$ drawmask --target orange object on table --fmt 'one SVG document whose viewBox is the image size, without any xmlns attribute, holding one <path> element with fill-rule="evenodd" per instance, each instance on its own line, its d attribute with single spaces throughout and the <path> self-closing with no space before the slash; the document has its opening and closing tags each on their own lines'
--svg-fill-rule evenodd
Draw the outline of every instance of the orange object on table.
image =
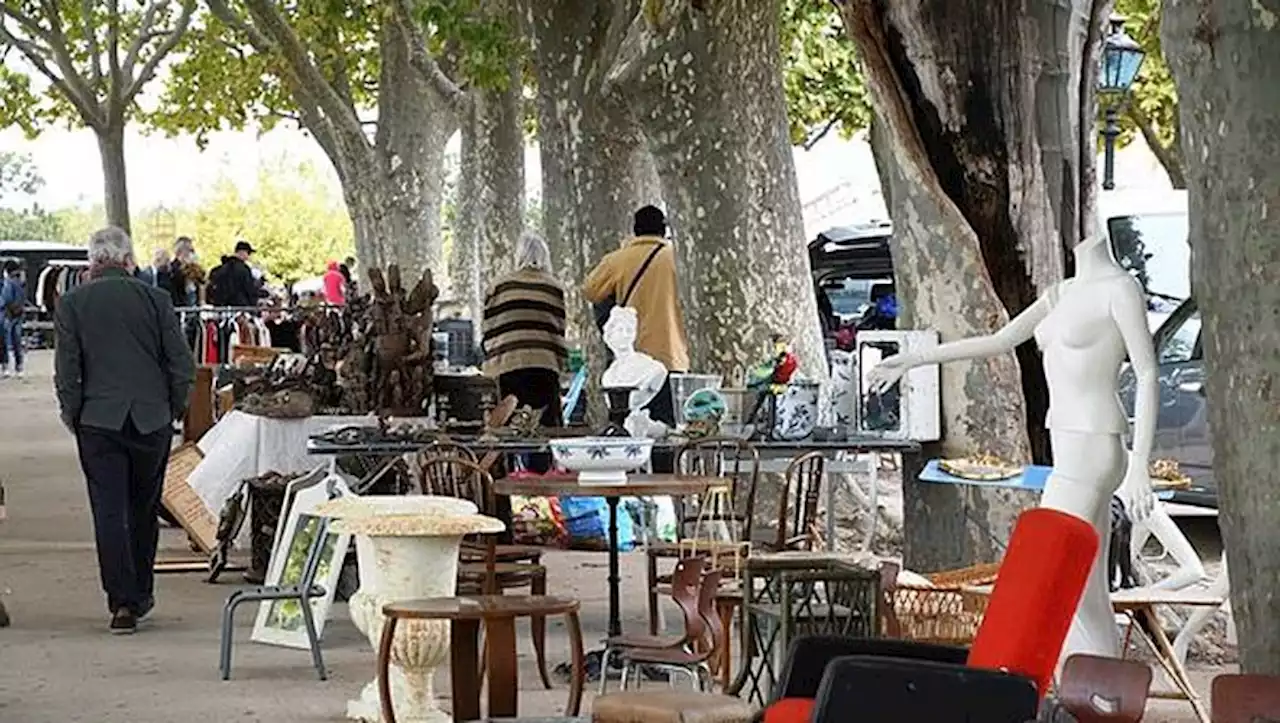
<svg viewBox="0 0 1280 723">
<path fill-rule="evenodd" d="M 982 622 L 966 663 L 971 667 L 1005 671 L 1025 676 L 1035 681 L 1042 697 L 1049 689 L 1060 654 L 1099 548 L 1099 538 L 1092 526 L 1084 520 L 1057 510 L 1038 507 L 1019 516 Z"/>
</svg>

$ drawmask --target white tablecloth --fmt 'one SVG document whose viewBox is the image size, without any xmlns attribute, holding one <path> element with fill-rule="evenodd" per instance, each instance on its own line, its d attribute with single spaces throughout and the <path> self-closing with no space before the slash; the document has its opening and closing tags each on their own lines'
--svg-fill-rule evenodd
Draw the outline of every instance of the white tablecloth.
<svg viewBox="0 0 1280 723">
<path fill-rule="evenodd" d="M 373 416 L 317 416 L 301 419 L 275 419 L 249 415 L 239 411 L 233 411 L 221 419 L 197 444 L 204 457 L 187 481 L 214 516 L 219 516 L 223 505 L 243 480 L 273 471 L 283 474 L 302 473 L 329 462 L 329 458 L 307 454 L 307 441 L 310 436 L 336 426 L 363 425 L 375 426 L 377 422 Z"/>
</svg>

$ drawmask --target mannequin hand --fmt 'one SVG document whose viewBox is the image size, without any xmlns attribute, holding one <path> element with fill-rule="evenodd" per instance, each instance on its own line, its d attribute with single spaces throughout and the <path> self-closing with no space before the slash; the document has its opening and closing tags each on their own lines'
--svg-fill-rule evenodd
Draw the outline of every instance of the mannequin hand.
<svg viewBox="0 0 1280 723">
<path fill-rule="evenodd" d="M 896 383 L 915 365 L 907 354 L 899 354 L 883 359 L 868 374 L 869 391 L 876 394 L 882 394 Z"/>
<path fill-rule="evenodd" d="M 1131 464 L 1131 469 L 1127 474 L 1119 492 L 1126 509 L 1131 519 L 1135 522 L 1145 521 L 1153 512 L 1156 500 L 1149 475 L 1147 470 L 1134 468 Z"/>
</svg>

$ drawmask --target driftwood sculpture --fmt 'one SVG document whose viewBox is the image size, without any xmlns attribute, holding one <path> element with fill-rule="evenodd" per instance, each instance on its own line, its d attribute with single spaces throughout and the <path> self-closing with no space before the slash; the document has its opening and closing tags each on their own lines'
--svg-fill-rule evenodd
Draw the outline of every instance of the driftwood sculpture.
<svg viewBox="0 0 1280 723">
<path fill-rule="evenodd" d="M 402 284 L 398 265 L 389 265 L 385 277 L 379 268 L 369 271 L 372 294 L 362 327 L 367 335 L 368 364 L 368 395 L 372 409 L 382 416 L 420 416 L 424 414 L 424 402 L 430 398 L 433 379 L 431 345 L 432 307 L 439 293 L 429 269 L 425 271 L 408 294 Z"/>
</svg>

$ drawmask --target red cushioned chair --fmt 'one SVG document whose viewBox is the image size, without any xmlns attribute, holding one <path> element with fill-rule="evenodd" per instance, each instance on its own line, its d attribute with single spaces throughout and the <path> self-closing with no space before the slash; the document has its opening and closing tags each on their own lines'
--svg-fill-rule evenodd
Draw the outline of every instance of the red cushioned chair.
<svg viewBox="0 0 1280 723">
<path fill-rule="evenodd" d="M 1060 654 L 1099 548 L 1099 538 L 1093 527 L 1084 520 L 1057 510 L 1038 508 L 1020 514 L 1015 527 L 987 608 L 967 661 L 968 666 L 1016 673 L 1035 680 L 1041 696 L 1049 689 Z"/>
</svg>

